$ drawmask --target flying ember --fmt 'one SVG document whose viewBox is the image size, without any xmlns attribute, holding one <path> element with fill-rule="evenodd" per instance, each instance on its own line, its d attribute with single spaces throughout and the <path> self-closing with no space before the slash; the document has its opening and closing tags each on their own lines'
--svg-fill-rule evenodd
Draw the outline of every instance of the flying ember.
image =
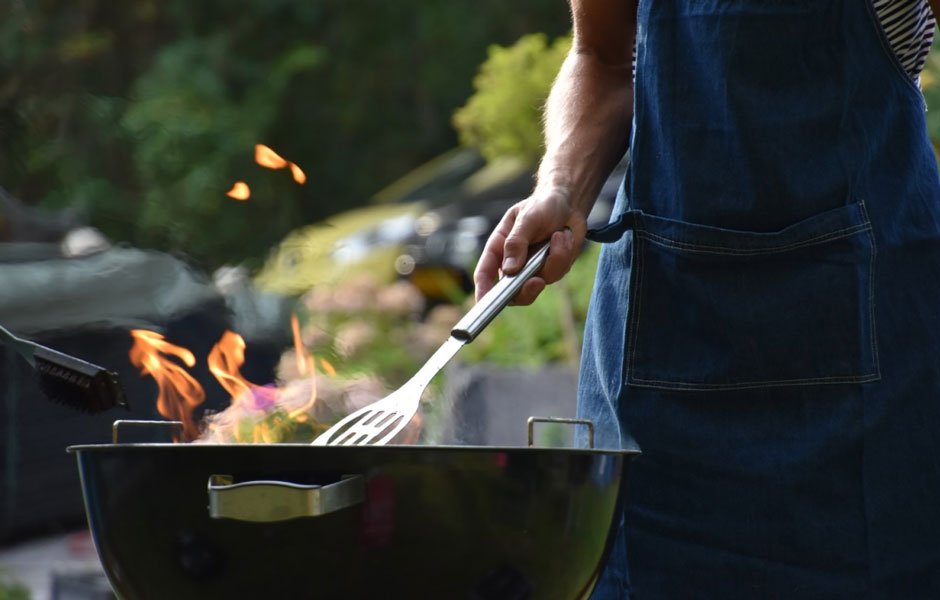
<svg viewBox="0 0 940 600">
<path fill-rule="evenodd" d="M 250 188 L 244 181 L 236 181 L 226 195 L 236 200 L 243 201 L 248 200 L 250 196 Z"/>
<path fill-rule="evenodd" d="M 255 160 L 257 164 L 263 167 L 276 170 L 290 167 L 289 168 L 295 182 L 302 185 L 306 182 L 306 176 L 299 166 L 292 162 L 286 160 L 269 147 L 262 144 L 256 144 L 255 149 Z"/>
</svg>

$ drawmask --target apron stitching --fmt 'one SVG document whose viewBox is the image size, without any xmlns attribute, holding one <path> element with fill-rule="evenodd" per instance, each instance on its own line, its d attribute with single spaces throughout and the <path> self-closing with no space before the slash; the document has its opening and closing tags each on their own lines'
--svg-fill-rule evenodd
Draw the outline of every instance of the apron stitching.
<svg viewBox="0 0 940 600">
<path fill-rule="evenodd" d="M 630 333 L 631 337 L 630 344 L 630 352 L 629 365 L 627 369 L 627 381 L 632 381 L 635 368 L 636 348 L 642 295 L 641 294 L 644 271 L 644 252 L 643 245 L 634 243 L 634 252 L 637 259 L 637 271 L 636 292 L 634 293 L 635 307 L 635 311 L 633 311 Z"/>
<path fill-rule="evenodd" d="M 800 248 L 819 244 L 851 236 L 857 233 L 871 229 L 870 224 L 856 225 L 824 234 L 802 241 L 766 248 L 740 249 L 728 247 L 704 245 L 676 240 L 658 235 L 642 228 L 636 228 L 641 237 L 659 245 L 692 252 L 710 254 L 743 255 L 755 255 L 779 253 Z"/>
<path fill-rule="evenodd" d="M 797 379 L 774 380 L 732 383 L 703 383 L 687 381 L 654 380 L 632 377 L 630 381 L 636 384 L 644 384 L 648 387 L 663 389 L 672 389 L 679 388 L 691 390 L 745 389 L 752 389 L 790 385 L 823 384 L 867 383 L 877 381 L 881 377 L 876 373 L 857 375 L 858 376 L 840 376 Z"/>
<path fill-rule="evenodd" d="M 875 315 L 875 266 L 877 251 L 876 242 L 871 227 L 868 227 L 868 234 L 871 246 L 870 257 L 870 266 L 868 275 L 869 279 L 869 315 L 871 346 L 872 356 L 874 361 L 875 373 L 879 379 L 881 374 L 880 367 L 880 358 L 877 345 L 877 341 Z M 860 201 L 859 204 L 864 217 L 866 221 L 870 226 L 870 220 L 864 202 Z"/>
<path fill-rule="evenodd" d="M 612 380 L 602 382 L 595 382 L 599 389 L 596 393 L 605 399 L 609 413 L 616 421 L 617 447 L 624 448 L 623 437 L 622 424 L 620 420 L 618 408 L 611 399 L 610 389 L 616 389 L 618 398 L 623 392 L 624 385 L 623 378 L 623 369 L 627 367 L 625 362 L 621 369 L 620 382 Z M 626 251 L 616 254 L 622 259 L 609 267 L 614 268 L 621 272 L 629 267 L 626 256 Z M 629 302 L 629 292 L 630 286 L 628 281 L 626 294 L 618 293 L 618 301 Z M 601 257 L 613 253 L 616 246 L 603 246 Z M 600 270 L 604 262 L 602 259 L 598 269 L 597 280 L 601 279 L 602 275 Z M 611 274 L 605 273 L 603 279 L 614 278 Z M 579 396 L 583 383 L 579 376 Z M 632 245 L 632 241 L 624 240 L 624 244 Z M 623 336 L 627 336 L 627 327 L 625 326 Z M 599 423 L 599 418 L 595 418 L 595 423 Z M 625 346 L 625 342 L 620 344 L 621 348 Z M 594 296 L 592 292 L 592 303 L 594 303 Z M 595 365 L 595 369 L 601 369 Z"/>
<path fill-rule="evenodd" d="M 643 24 L 648 15 L 649 8 L 643 0 L 639 0 L 637 7 L 637 25 L 635 45 L 637 55 L 632 87 L 633 97 L 633 112 L 631 120 L 631 126 L 630 145 L 628 149 L 630 163 L 626 173 L 624 190 L 626 197 L 625 210 L 634 205 L 637 175 L 636 164 L 636 158 L 641 156 L 645 141 L 643 137 L 644 133 L 640 129 L 644 122 L 637 120 L 637 115 L 645 113 L 646 109 L 644 95 L 646 87 L 645 82 L 645 77 L 639 76 L 646 60 L 646 32 Z M 638 172 L 642 174 L 642 169 Z"/>
</svg>

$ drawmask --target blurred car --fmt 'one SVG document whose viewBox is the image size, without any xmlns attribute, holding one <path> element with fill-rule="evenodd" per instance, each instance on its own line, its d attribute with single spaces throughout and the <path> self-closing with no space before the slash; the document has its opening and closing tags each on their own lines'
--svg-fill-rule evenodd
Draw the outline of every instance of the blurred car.
<svg viewBox="0 0 940 600">
<path fill-rule="evenodd" d="M 512 165 L 491 163 L 464 182 L 462 195 L 438 203 L 421 214 L 414 220 L 414 233 L 405 241 L 404 250 L 396 259 L 395 265 L 399 275 L 413 282 L 429 301 L 458 301 L 473 289 L 472 272 L 489 235 L 509 208 L 528 195 L 532 188 L 534 173 L 521 165 L 515 165 L 516 173 L 511 172 Z M 618 190 L 626 172 L 627 162 L 626 157 L 616 167 L 606 181 L 588 218 L 588 227 L 595 228 L 608 224 Z M 491 170 L 501 170 L 495 175 Z"/>
<path fill-rule="evenodd" d="M 292 295 L 301 294 L 317 285 L 325 284 L 334 285 L 358 273 L 369 272 L 381 280 L 391 281 L 397 277 L 394 267 L 395 260 L 402 252 L 404 242 L 414 235 L 416 221 L 429 207 L 442 198 L 453 198 L 463 181 L 485 166 L 485 160 L 474 150 L 458 148 L 444 154 L 410 172 L 374 195 L 372 205 L 357 208 L 334 215 L 322 221 L 294 230 L 274 249 L 263 267 L 254 278 L 255 284 L 265 291 Z"/>
</svg>

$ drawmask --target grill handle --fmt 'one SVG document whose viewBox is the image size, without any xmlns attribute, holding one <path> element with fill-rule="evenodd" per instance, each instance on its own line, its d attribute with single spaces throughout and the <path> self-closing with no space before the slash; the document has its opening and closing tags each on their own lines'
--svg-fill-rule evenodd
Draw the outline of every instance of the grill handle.
<svg viewBox="0 0 940 600">
<path fill-rule="evenodd" d="M 540 417 L 532 416 L 527 420 L 528 442 L 529 447 L 534 447 L 534 427 L 535 423 L 552 423 L 572 425 L 582 425 L 588 427 L 588 448 L 594 449 L 594 426 L 593 421 L 586 419 L 579 419 L 555 417 Z"/>
<path fill-rule="evenodd" d="M 281 481 L 263 480 L 234 483 L 231 475 L 210 475 L 208 483 L 209 513 L 212 519 L 228 519 L 259 523 L 284 521 L 299 518 L 322 516 L 363 503 L 365 499 L 365 486 L 364 477 L 360 475 L 344 476 L 339 482 L 327 485 L 305 485 Z"/>
<path fill-rule="evenodd" d="M 184 424 L 180 421 L 142 420 L 134 420 L 120 419 L 114 421 L 112 425 L 112 444 L 118 444 L 121 430 L 126 430 L 129 428 L 143 429 L 148 428 L 163 428 L 174 429 L 175 435 L 182 435 Z"/>
</svg>

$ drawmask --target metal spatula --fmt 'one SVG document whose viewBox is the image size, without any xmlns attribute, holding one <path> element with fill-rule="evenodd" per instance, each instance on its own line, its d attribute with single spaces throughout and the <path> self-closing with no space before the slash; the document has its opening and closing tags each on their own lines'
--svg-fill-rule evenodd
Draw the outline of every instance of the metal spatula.
<svg viewBox="0 0 940 600">
<path fill-rule="evenodd" d="M 312 445 L 385 445 L 408 425 L 416 412 L 423 392 L 432 379 L 449 361 L 463 345 L 472 341 L 514 297 L 526 281 L 540 271 L 548 254 L 548 243 L 531 255 L 523 269 L 515 275 L 502 278 L 452 329 L 450 337 L 412 378 L 399 389 L 382 399 L 348 415 L 314 440 Z"/>
</svg>

